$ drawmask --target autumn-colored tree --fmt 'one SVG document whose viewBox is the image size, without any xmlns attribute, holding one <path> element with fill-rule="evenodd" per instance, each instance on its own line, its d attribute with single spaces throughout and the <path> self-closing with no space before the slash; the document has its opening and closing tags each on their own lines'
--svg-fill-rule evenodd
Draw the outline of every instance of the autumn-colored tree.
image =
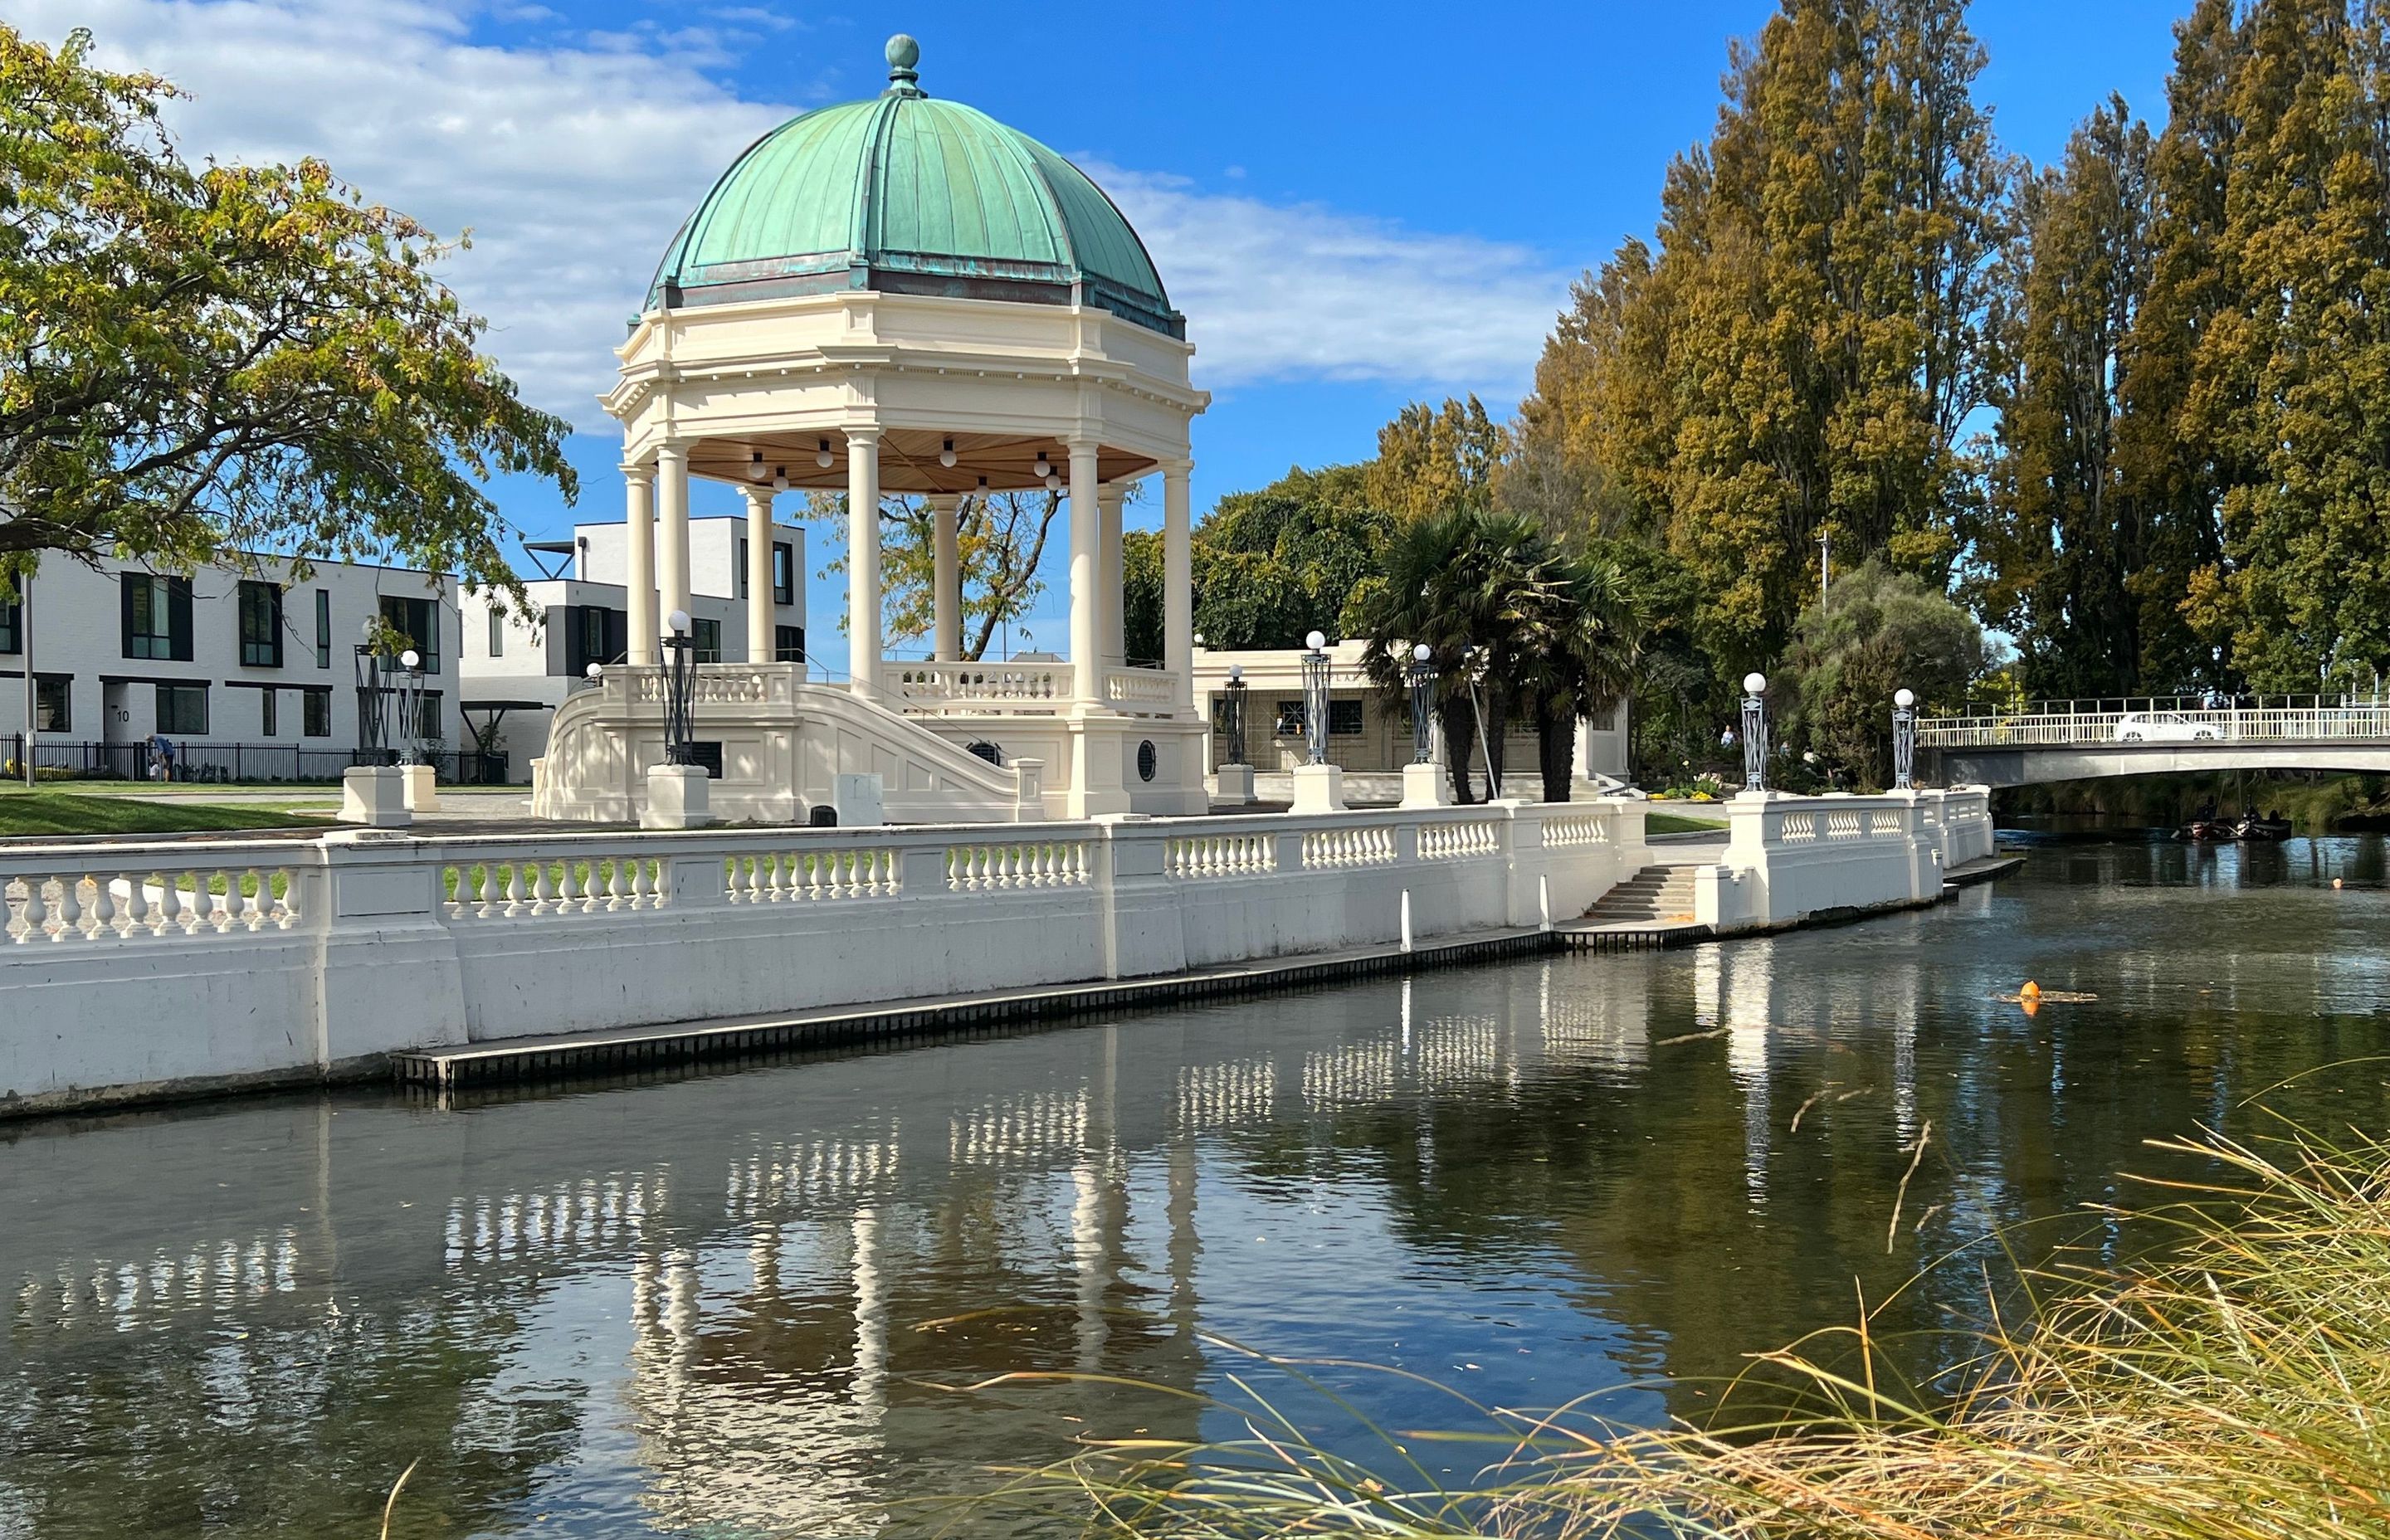
<svg viewBox="0 0 2390 1540">
<path fill-rule="evenodd" d="M 1753 45 L 1735 47 L 1718 124 L 1707 146 L 1677 158 L 1666 175 L 1657 258 L 1635 242 L 1585 285 L 1548 352 L 1524 426 L 1596 458 L 1608 483 L 1700 581 L 1703 639 L 1738 666 L 1773 657 L 1811 586 L 1819 533 L 1854 557 L 1876 553 L 1940 581 L 1959 554 L 1971 477 L 1960 438 L 1988 391 L 1986 337 L 2011 170 L 1971 92 L 1984 55 L 1964 24 L 1962 0 L 1786 0 Z"/>
<path fill-rule="evenodd" d="M 158 112 L 173 89 L 157 77 L 96 70 L 81 32 L 55 51 L 0 24 L 0 569 L 20 570 L 48 552 L 88 560 L 107 555 L 182 571 L 258 549 L 308 560 L 398 558 L 480 584 L 515 588 L 499 544 L 507 528 L 481 483 L 495 473 L 545 476 L 572 496 L 576 481 L 560 445 L 569 425 L 521 403 L 514 384 L 477 348 L 484 327 L 433 275 L 450 247 L 414 221 L 367 201 L 314 160 L 293 166 L 187 165 L 162 129 Z"/>
<path fill-rule="evenodd" d="M 1379 432 L 1379 456 L 1363 468 L 1362 492 L 1369 505 L 1398 519 L 1419 518 L 1459 508 L 1483 508 L 1490 504 L 1497 471 L 1508 449 L 1507 430 L 1493 421 L 1474 394 L 1463 400 L 1447 399 L 1437 407 L 1413 402 Z"/>
</svg>

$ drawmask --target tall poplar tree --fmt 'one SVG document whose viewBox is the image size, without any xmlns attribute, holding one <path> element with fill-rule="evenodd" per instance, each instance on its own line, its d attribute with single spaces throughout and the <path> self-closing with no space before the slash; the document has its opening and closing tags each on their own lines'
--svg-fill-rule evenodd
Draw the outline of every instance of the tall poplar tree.
<svg viewBox="0 0 2390 1540">
<path fill-rule="evenodd" d="M 2217 312 L 2195 350 L 2178 440 L 2220 444 L 2233 470 L 2220 498 L 2221 553 L 2191 578 L 2186 611 L 2255 688 L 2281 690 L 2360 683 L 2390 666 L 2390 122 L 2384 122 L 2385 19 L 2380 0 L 2258 0 L 2241 23 L 2237 65 L 2224 96 L 2234 129 L 2223 165 Z"/>
<path fill-rule="evenodd" d="M 2075 696 L 2181 687 L 2180 584 L 2150 596 L 2137 590 L 2149 563 L 2155 521 L 2143 488 L 2127 478 L 2118 456 L 2119 382 L 2129 377 L 2141 303 L 2149 287 L 2152 137 L 2116 96 L 2076 130 L 2061 164 L 2025 181 L 2019 190 L 2016 238 L 2007 276 L 1997 459 L 1989 475 L 1989 509 L 1972 553 L 1970 587 L 1984 616 L 2016 638 L 2026 689 L 2037 695 Z"/>
</svg>

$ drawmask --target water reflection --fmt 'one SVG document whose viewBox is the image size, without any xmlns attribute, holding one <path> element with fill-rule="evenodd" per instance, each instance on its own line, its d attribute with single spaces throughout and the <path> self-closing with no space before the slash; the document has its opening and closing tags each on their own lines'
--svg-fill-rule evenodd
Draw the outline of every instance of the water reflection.
<svg viewBox="0 0 2390 1540">
<path fill-rule="evenodd" d="M 822 1535 L 917 1527 L 902 1499 L 983 1485 L 985 1467 L 1048 1458 L 1087 1434 L 1227 1432 L 1191 1401 L 1076 1375 L 1206 1391 L 1249 1367 L 1212 1339 L 1401 1367 L 1503 1405 L 1549 1405 L 1606 1386 L 1614 1416 L 1698 1415 L 1750 1353 L 1833 1322 L 1990 1227 L 2126 1196 L 2118 1171 L 2155 1168 L 2143 1139 L 2243 1119 L 2243 1097 L 2303 1071 L 2379 1050 L 2390 966 L 2380 955 L 2380 840 L 2205 853 L 2169 844 L 2047 847 L 2025 877 L 1923 915 L 1659 956 L 1543 960 L 1142 1017 L 1100 1026 L 447 1111 L 376 1098 L 288 1102 L 14 1131 L 0 1188 L 0 1537 L 371 1532 L 387 1482 L 420 1455 L 400 1534 Z M 1981 1280 L 1960 1267 L 1898 1297 L 1878 1326 L 1930 1373 Z M 2384 1077 L 2369 1071 L 2306 1076 L 2284 1093 L 2291 1111 L 2378 1126 Z M 1340 1370 L 1328 1378 L 1393 1426 L 1451 1423 L 1456 1409 L 1420 1387 Z M 2101 999 L 2027 1017 L 1993 998 L 2027 977 Z M 1927 1151 L 1893 1225 L 1893 1196 L 1928 1125 Z"/>
</svg>

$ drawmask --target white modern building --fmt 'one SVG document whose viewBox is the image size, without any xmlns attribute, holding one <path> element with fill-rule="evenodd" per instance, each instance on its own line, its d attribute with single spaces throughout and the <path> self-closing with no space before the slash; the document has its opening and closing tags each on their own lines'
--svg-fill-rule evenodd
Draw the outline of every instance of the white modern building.
<svg viewBox="0 0 2390 1540">
<path fill-rule="evenodd" d="M 526 543 L 525 550 L 541 568 L 525 581 L 528 615 L 495 591 L 470 590 L 463 597 L 462 692 L 469 721 L 494 751 L 505 752 L 510 778 L 528 781 L 533 760 L 546 753 L 550 717 L 568 694 L 588 686 L 588 669 L 627 661 L 630 610 L 624 524 L 576 524 L 570 540 Z M 774 662 L 802 664 L 805 658 L 804 533 L 799 526 L 774 522 L 759 570 L 767 588 L 763 631 L 751 627 L 752 533 L 743 518 L 708 518 L 690 520 L 690 613 L 696 661 L 700 663 Z"/>
<path fill-rule="evenodd" d="M 458 714 L 458 606 L 453 586 L 437 574 L 403 569 L 321 562 L 301 576 L 281 558 L 259 556 L 181 577 L 104 558 L 92 567 L 55 554 L 30 583 L 26 601 L 0 606 L 0 759 L 17 758 L 25 725 L 25 673 L 29 646 L 34 687 L 35 763 L 96 776 L 147 778 L 155 769 L 154 739 L 173 744 L 177 776 L 256 780 L 336 780 L 359 748 L 358 651 L 367 624 L 381 621 L 418 653 L 422 670 L 419 741 L 450 751 L 470 743 Z"/>
</svg>

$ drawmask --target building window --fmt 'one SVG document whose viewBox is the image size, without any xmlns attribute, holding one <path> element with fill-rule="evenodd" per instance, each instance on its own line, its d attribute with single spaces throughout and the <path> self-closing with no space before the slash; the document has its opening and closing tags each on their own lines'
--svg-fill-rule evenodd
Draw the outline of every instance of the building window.
<svg viewBox="0 0 2390 1540">
<path fill-rule="evenodd" d="M 565 673 L 568 677 L 582 678 L 590 663 L 610 664 L 623 661 L 626 654 L 627 618 L 623 611 L 595 605 L 564 608 L 566 649 Z"/>
<path fill-rule="evenodd" d="M 1331 736 L 1354 737 L 1361 735 L 1364 729 L 1364 702 L 1357 699 L 1347 700 L 1332 699 L 1329 702 L 1330 710 L 1329 730 Z"/>
<path fill-rule="evenodd" d="M 417 737 L 419 741 L 429 744 L 443 743 L 445 739 L 443 725 L 442 692 L 427 691 L 420 696 L 420 709 Z"/>
<path fill-rule="evenodd" d="M 238 605 L 240 663 L 243 667 L 282 667 L 282 589 L 271 583 L 245 580 L 238 584 Z"/>
<path fill-rule="evenodd" d="M 1304 733 L 1304 701 L 1301 699 L 1280 699 L 1277 703 L 1274 736 L 1283 738 L 1302 737 Z"/>
<path fill-rule="evenodd" d="M 35 729 L 42 733 L 65 733 L 71 730 L 71 676 L 37 676 L 35 682 Z"/>
<path fill-rule="evenodd" d="M 504 643 L 507 625 L 505 612 L 494 603 L 487 610 L 487 656 L 495 659 L 504 656 Z"/>
<path fill-rule="evenodd" d="M 126 658 L 191 661 L 191 586 L 188 579 L 127 572 L 121 580 L 122 656 Z"/>
<path fill-rule="evenodd" d="M 721 649 L 721 627 L 718 620 L 692 619 L 695 661 L 701 663 L 718 663 L 722 661 Z"/>
<path fill-rule="evenodd" d="M 800 626 L 779 625 L 775 627 L 775 661 L 782 662 L 801 662 L 804 661 L 804 629 Z"/>
<path fill-rule="evenodd" d="M 261 699 L 261 729 L 263 736 L 270 738 L 278 736 L 278 692 L 271 687 L 258 692 Z"/>
<path fill-rule="evenodd" d="M 315 645 L 317 668 L 328 670 L 332 666 L 332 635 L 330 597 L 328 590 L 318 588 L 315 593 Z"/>
<path fill-rule="evenodd" d="M 15 600 L 0 604 L 0 653 L 19 653 L 22 649 L 21 632 L 22 626 L 20 604 Z"/>
<path fill-rule="evenodd" d="M 161 685 L 156 686 L 156 730 L 161 734 L 205 735 L 208 731 L 208 690 L 205 685 Z"/>
<path fill-rule="evenodd" d="M 737 567 L 737 594 L 741 600 L 752 597 L 749 577 L 750 558 L 752 553 L 752 542 L 742 535 L 738 542 Z"/>
<path fill-rule="evenodd" d="M 329 689 L 310 688 L 302 691 L 302 735 L 308 738 L 329 738 L 331 734 L 331 693 Z"/>
<path fill-rule="evenodd" d="M 790 605 L 795 603 L 793 549 L 790 543 L 776 543 L 773 547 L 772 579 L 775 605 Z"/>
<path fill-rule="evenodd" d="M 441 671 L 441 644 L 438 605 L 434 599 L 383 596 L 379 598 L 379 613 L 385 624 L 404 638 L 405 647 L 419 653 L 422 671 L 430 674 Z"/>
</svg>

